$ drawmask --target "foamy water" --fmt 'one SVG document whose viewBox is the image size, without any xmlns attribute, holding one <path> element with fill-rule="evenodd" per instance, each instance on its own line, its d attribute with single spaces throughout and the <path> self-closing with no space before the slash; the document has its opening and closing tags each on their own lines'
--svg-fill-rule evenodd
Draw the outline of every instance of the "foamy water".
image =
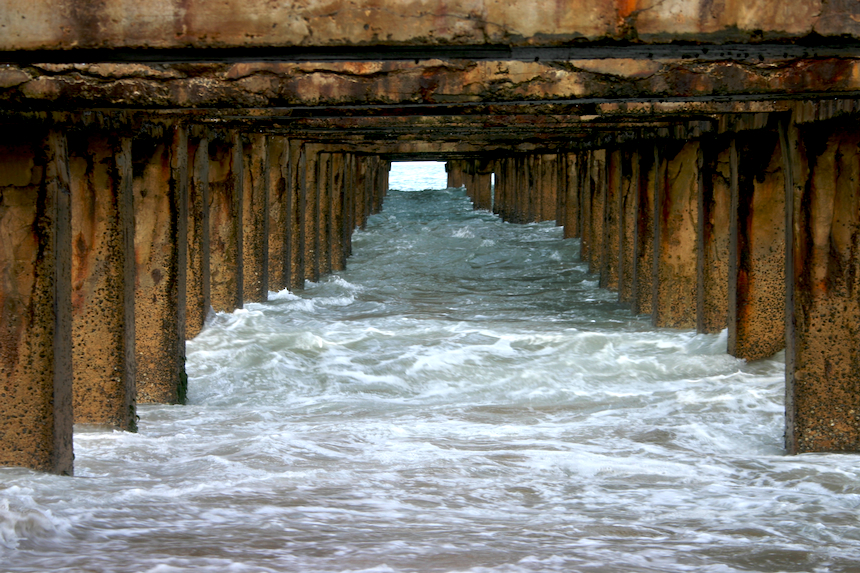
<svg viewBox="0 0 860 573">
<path fill-rule="evenodd" d="M 725 355 L 726 337 L 652 328 L 647 317 L 634 317 L 579 263 L 579 241 L 561 239 L 561 230 L 549 224 L 512 225 L 472 208 L 462 190 L 390 192 L 383 211 L 356 235 L 348 269 L 296 293 L 273 293 L 269 302 L 214 316 L 203 333 L 188 344 L 189 406 L 141 406 L 139 434 L 92 430 L 75 433 L 76 478 L 61 478 L 18 469 L 0 469 L 0 571 L 180 572 L 327 572 L 860 571 L 858 457 L 853 455 L 783 456 L 784 357 L 749 363 Z M 445 184 L 410 165 L 392 173 L 392 187 L 421 189 Z"/>
</svg>

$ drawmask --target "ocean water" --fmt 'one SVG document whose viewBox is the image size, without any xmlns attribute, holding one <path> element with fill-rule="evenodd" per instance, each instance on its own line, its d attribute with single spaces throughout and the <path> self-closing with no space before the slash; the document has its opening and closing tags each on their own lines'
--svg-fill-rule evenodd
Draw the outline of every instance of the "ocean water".
<svg viewBox="0 0 860 573">
<path fill-rule="evenodd" d="M 272 293 L 270 302 L 211 317 L 204 332 L 188 344 L 189 405 L 141 407 L 138 434 L 79 428 L 75 435 L 76 477 L 67 479 L 13 468 L 0 469 L 0 572 L 499 572 L 815 572 L 860 571 L 860 461 L 856 455 L 783 455 L 784 356 L 748 363 L 725 355 L 726 336 L 652 328 L 647 317 L 633 316 L 579 261 L 579 244 L 551 224 L 512 225 L 472 208 L 462 189 L 444 189 L 444 176 L 411 164 L 394 166 L 384 210 L 356 235 L 348 269 L 297 292 Z"/>
</svg>

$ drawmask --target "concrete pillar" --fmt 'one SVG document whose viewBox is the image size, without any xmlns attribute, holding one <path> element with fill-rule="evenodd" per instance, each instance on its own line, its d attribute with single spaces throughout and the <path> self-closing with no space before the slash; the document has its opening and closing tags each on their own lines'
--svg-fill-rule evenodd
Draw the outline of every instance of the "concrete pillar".
<svg viewBox="0 0 860 573">
<path fill-rule="evenodd" d="M 581 216 L 581 202 L 580 193 L 582 181 L 582 161 L 579 161 L 583 154 L 569 153 L 564 153 L 561 160 L 565 163 L 566 184 L 565 192 L 564 229 L 564 238 L 575 238 L 581 236 L 581 228 L 580 224 Z"/>
<path fill-rule="evenodd" d="M 515 193 L 516 199 L 516 204 L 514 210 L 514 218 L 511 222 L 518 223 L 528 223 L 531 219 L 531 202 L 532 186 L 530 172 L 530 156 L 523 155 L 518 158 L 517 167 L 517 176 Z"/>
<path fill-rule="evenodd" d="M 510 156 L 496 160 L 497 168 L 496 186 L 494 190 L 493 212 L 503 220 L 507 220 L 507 214 L 509 209 L 509 205 L 511 189 L 512 165 L 513 160 Z"/>
<path fill-rule="evenodd" d="M 305 280 L 316 282 L 319 278 L 320 274 L 319 247 L 319 210 L 317 181 L 318 177 L 318 165 L 321 148 L 318 144 L 305 144 L 304 176 L 302 179 L 304 203 L 303 215 L 304 275 Z"/>
<path fill-rule="evenodd" d="M 135 252 L 136 260 L 135 343 L 138 403 L 184 403 L 187 389 L 185 370 L 185 313 L 187 257 L 188 185 L 188 130 L 182 126 L 165 126 L 163 135 L 136 139 L 133 146 L 134 170 Z"/>
<path fill-rule="evenodd" d="M 365 229 L 368 212 L 367 208 L 368 202 L 367 198 L 370 179 L 370 162 L 368 156 L 356 156 L 356 173 L 355 194 L 354 209 L 357 228 Z"/>
<path fill-rule="evenodd" d="M 787 259 L 786 418 L 786 446 L 789 453 L 860 450 L 860 273 L 860 152 L 860 131 L 856 122 L 839 121 L 782 129 L 785 153 L 787 202 L 790 206 L 786 240 L 791 247 Z"/>
<path fill-rule="evenodd" d="M 603 246 L 600 267 L 600 286 L 617 292 L 619 285 L 619 275 L 621 239 L 621 177 L 623 157 L 620 149 L 615 149 L 606 152 L 606 181 L 605 190 Z"/>
<path fill-rule="evenodd" d="M 636 234 L 638 222 L 639 164 L 639 150 L 634 147 L 629 147 L 622 150 L 621 167 L 620 210 L 620 227 L 619 284 L 619 302 L 633 304 L 635 297 Z"/>
<path fill-rule="evenodd" d="M 605 149 L 591 151 L 589 168 L 591 193 L 590 200 L 590 213 L 591 219 L 589 229 L 590 233 L 588 254 L 589 272 L 596 274 L 603 270 L 606 250 L 605 239 L 606 199 L 607 190 L 606 186 L 607 154 Z"/>
<path fill-rule="evenodd" d="M 543 154 L 538 156 L 535 156 L 539 170 L 537 174 L 539 178 L 541 191 L 539 196 L 540 204 L 538 221 L 556 221 L 558 208 L 558 167 L 557 156 L 554 154 Z"/>
<path fill-rule="evenodd" d="M 730 244 L 732 180 L 730 164 L 733 143 L 730 139 L 722 141 L 702 141 L 701 191 L 699 206 L 699 220 L 697 330 L 703 333 L 716 333 L 727 327 Z"/>
<path fill-rule="evenodd" d="M 73 402 L 76 423 L 94 424 L 132 431 L 136 428 L 135 337 L 135 296 L 134 217 L 132 202 L 131 139 L 80 133 L 69 138 L 69 163 L 72 199 L 72 307 L 73 365 L 74 379 Z"/>
<path fill-rule="evenodd" d="M 462 186 L 462 173 L 459 161 L 455 160 L 446 161 L 447 183 L 448 188 L 456 188 Z"/>
<path fill-rule="evenodd" d="M 285 136 L 272 135 L 268 137 L 269 178 L 268 189 L 269 193 L 268 244 L 268 275 L 269 281 L 268 290 L 276 293 L 290 287 L 290 251 L 291 227 L 290 223 L 292 202 L 289 184 L 289 142 Z"/>
<path fill-rule="evenodd" d="M 785 304 L 785 188 L 782 167 L 782 154 L 776 129 L 742 133 L 737 140 L 737 185 L 731 200 L 737 207 L 733 211 L 728 297 L 728 350 L 733 356 L 753 360 L 770 356 L 784 348 L 785 334 L 784 322 Z"/>
<path fill-rule="evenodd" d="M 289 140 L 289 177 L 288 181 L 289 191 L 289 199 L 291 203 L 289 228 L 290 238 L 289 256 L 290 278 L 289 286 L 293 289 L 300 289 L 304 287 L 305 277 L 305 223 L 306 200 L 304 191 L 307 165 L 306 158 L 306 150 L 304 142 L 299 140 Z"/>
<path fill-rule="evenodd" d="M 581 243 L 580 255 L 583 262 L 587 262 L 591 259 L 592 241 L 592 199 L 594 192 L 594 187 L 591 176 L 594 150 L 584 150 L 580 156 L 580 215 Z"/>
<path fill-rule="evenodd" d="M 482 210 L 491 210 L 493 202 L 492 190 L 493 162 L 487 159 L 474 160 L 474 168 L 473 183 L 474 189 L 473 200 L 474 208 Z"/>
<path fill-rule="evenodd" d="M 344 214 L 345 238 L 344 256 L 347 257 L 352 254 L 352 235 L 357 226 L 355 212 L 355 205 L 357 190 L 357 163 L 355 153 L 347 153 L 345 156 L 344 179 Z"/>
<path fill-rule="evenodd" d="M 568 175 L 567 177 L 568 164 L 566 160 L 566 154 L 562 153 L 558 153 L 555 157 L 555 163 L 556 167 L 554 176 L 556 181 L 556 226 L 564 227 L 566 218 L 567 198 L 567 191 Z"/>
<path fill-rule="evenodd" d="M 39 133 L 28 125 L 18 129 L 6 129 L 0 136 L 0 466 L 19 466 L 71 476 L 73 469 L 72 432 L 71 263 L 71 226 L 70 181 L 65 135 L 58 131 Z"/>
<path fill-rule="evenodd" d="M 210 295 L 212 308 L 218 312 L 229 312 L 242 307 L 243 299 L 242 258 L 243 246 L 241 218 L 243 188 L 242 147 L 237 134 L 221 138 L 213 139 L 209 141 L 210 255 Z"/>
<path fill-rule="evenodd" d="M 698 189 L 699 185 L 698 171 L 699 143 L 695 141 L 683 142 L 669 142 L 660 148 L 666 152 L 661 155 L 655 206 L 655 232 L 652 322 L 658 327 L 692 328 L 696 326 L 697 278 Z"/>
<path fill-rule="evenodd" d="M 655 220 L 656 207 L 655 191 L 660 184 L 659 169 L 660 161 L 658 147 L 652 143 L 641 148 L 639 154 L 639 179 L 635 210 L 637 214 L 637 222 L 635 233 L 634 275 L 633 280 L 634 298 L 632 304 L 632 311 L 637 314 L 651 314 L 653 303 Z"/>
<path fill-rule="evenodd" d="M 186 292 L 186 337 L 191 340 L 201 331 L 212 304 L 210 286 L 211 281 L 210 268 L 210 229 L 209 210 L 210 206 L 209 187 L 209 139 L 203 130 L 195 129 L 189 139 L 188 158 L 189 162 L 188 207 L 188 246 Z"/>
<path fill-rule="evenodd" d="M 331 178 L 331 221 L 329 242 L 331 246 L 331 270 L 337 271 L 346 269 L 347 246 L 351 232 L 346 215 L 346 175 L 347 155 L 343 153 L 333 153 L 332 157 Z"/>
<path fill-rule="evenodd" d="M 269 164 L 267 135 L 258 134 L 248 134 L 242 137 L 243 155 L 243 197 L 242 210 L 243 232 L 243 300 L 249 302 L 263 302 L 267 300 L 268 292 L 268 238 L 269 216 L 268 211 L 269 189 Z"/>
<path fill-rule="evenodd" d="M 525 165 L 526 171 L 526 203 L 527 207 L 524 213 L 524 222 L 538 222 L 542 220 L 542 201 L 541 197 L 542 193 L 542 182 L 540 176 L 540 156 L 531 154 L 526 156 L 526 161 Z"/>
<path fill-rule="evenodd" d="M 330 274 L 332 268 L 331 253 L 331 222 L 332 213 L 331 208 L 332 186 L 332 154 L 328 152 L 320 152 L 317 164 L 317 203 L 315 207 L 317 214 L 317 235 L 316 242 L 318 249 L 320 275 Z"/>
<path fill-rule="evenodd" d="M 491 213 L 492 212 L 497 215 L 499 214 L 499 206 L 501 195 L 503 191 L 502 182 L 504 175 L 504 159 L 500 158 L 497 158 L 492 161 L 492 167 L 494 182 L 492 189 Z"/>
</svg>

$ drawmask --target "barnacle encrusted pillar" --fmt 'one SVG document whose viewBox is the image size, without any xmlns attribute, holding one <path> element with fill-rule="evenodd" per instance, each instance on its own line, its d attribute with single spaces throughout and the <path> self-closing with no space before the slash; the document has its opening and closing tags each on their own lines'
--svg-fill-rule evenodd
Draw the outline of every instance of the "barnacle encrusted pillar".
<svg viewBox="0 0 860 573">
<path fill-rule="evenodd" d="M 72 200 L 72 280 L 74 400 L 75 423 L 103 425 L 123 430 L 134 430 L 136 425 L 135 310 L 135 266 L 131 139 L 114 134 L 98 134 L 88 130 L 68 136 Z"/>
<path fill-rule="evenodd" d="M 71 258 L 71 227 L 70 178 L 65 134 L 56 130 L 44 130 L 24 124 L 5 128 L 0 136 L 0 465 L 25 467 L 70 476 L 73 469 L 72 431 Z"/>
<path fill-rule="evenodd" d="M 696 324 L 697 278 L 698 186 L 698 157 L 700 146 L 698 141 L 668 142 L 661 148 L 665 151 L 661 158 L 659 170 L 659 182 L 656 188 L 655 231 L 652 322 L 658 327 L 693 328 Z"/>
<path fill-rule="evenodd" d="M 753 360 L 770 356 L 784 348 L 785 334 L 784 322 L 785 304 L 785 189 L 782 165 L 782 154 L 777 129 L 766 129 L 739 133 L 736 143 L 737 184 L 733 186 L 732 252 L 729 260 L 728 335 L 728 352 L 737 357 Z"/>
<path fill-rule="evenodd" d="M 819 124 L 782 126 L 786 180 L 787 202 L 790 208 L 787 227 L 788 261 L 786 340 L 786 446 L 789 453 L 860 450 L 860 284 L 860 127 L 855 119 L 849 122 L 839 119 Z"/>
<path fill-rule="evenodd" d="M 184 403 L 187 389 L 185 370 L 185 310 L 187 259 L 188 183 L 188 129 L 180 125 L 166 125 L 156 133 L 139 136 L 133 143 L 134 173 L 133 187 L 134 191 L 136 278 L 135 343 L 138 403 Z"/>
<path fill-rule="evenodd" d="M 243 156 L 241 143 L 237 134 L 229 133 L 210 139 L 208 152 L 209 158 L 209 192 L 210 206 L 209 211 L 210 233 L 210 292 L 212 308 L 217 312 L 230 312 L 243 306 L 243 280 L 242 276 L 243 232 L 241 221 L 243 194 Z"/>
</svg>

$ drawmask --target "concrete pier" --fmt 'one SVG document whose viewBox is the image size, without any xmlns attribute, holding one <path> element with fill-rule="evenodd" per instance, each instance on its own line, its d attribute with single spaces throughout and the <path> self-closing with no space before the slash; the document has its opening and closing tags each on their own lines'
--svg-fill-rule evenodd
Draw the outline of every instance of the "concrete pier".
<svg viewBox="0 0 860 573">
<path fill-rule="evenodd" d="M 590 271 L 636 313 L 650 314 L 654 325 L 716 333 L 728 328 L 728 353 L 753 361 L 786 349 L 786 448 L 788 452 L 860 451 L 857 267 L 860 101 L 860 6 L 800 1 L 775 10 L 772 2 L 753 0 L 743 10 L 697 0 L 680 13 L 673 4 L 601 1 L 559 9 L 557 2 L 433 4 L 432 9 L 402 0 L 318 8 L 303 2 L 284 8 L 253 0 L 238 8 L 168 0 L 119 15 L 98 4 L 75 2 L 50 7 L 17 3 L 0 41 L 0 463 L 71 474 L 71 420 L 132 431 L 138 403 L 181 403 L 185 400 L 184 341 L 200 332 L 210 311 L 229 312 L 285 288 L 298 289 L 346 266 L 353 231 L 383 209 L 391 160 L 445 160 L 449 187 L 464 187 L 475 206 L 511 223 L 554 222 L 577 241 Z"/>
</svg>

